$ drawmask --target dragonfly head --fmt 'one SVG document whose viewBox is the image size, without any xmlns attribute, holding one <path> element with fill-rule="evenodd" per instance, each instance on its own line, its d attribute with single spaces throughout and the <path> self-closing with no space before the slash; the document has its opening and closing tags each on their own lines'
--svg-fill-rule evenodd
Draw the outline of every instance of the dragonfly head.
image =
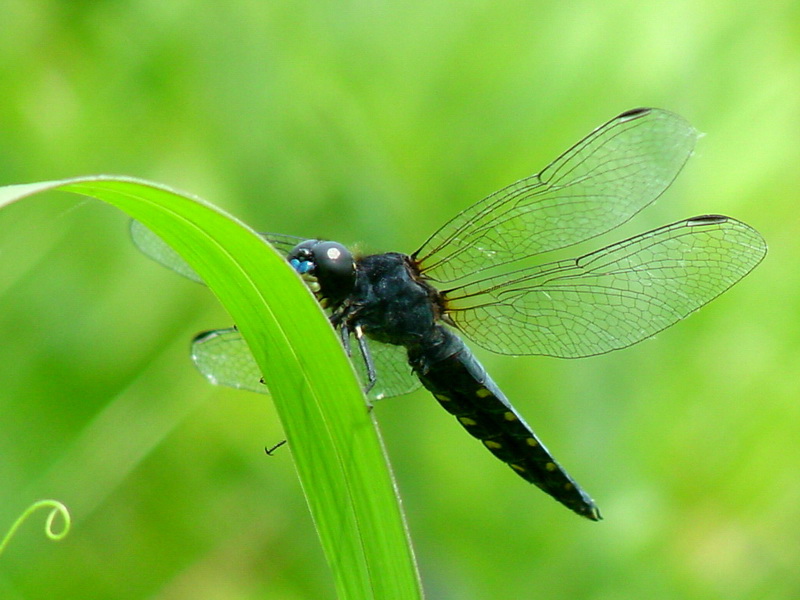
<svg viewBox="0 0 800 600">
<path fill-rule="evenodd" d="M 338 302 L 348 295 L 352 290 L 355 283 L 356 271 L 355 263 L 351 252 L 344 246 L 336 242 L 317 240 L 307 240 L 294 247 L 287 257 L 290 264 L 299 274 L 313 278 L 319 284 L 319 296 L 332 302 Z"/>
</svg>

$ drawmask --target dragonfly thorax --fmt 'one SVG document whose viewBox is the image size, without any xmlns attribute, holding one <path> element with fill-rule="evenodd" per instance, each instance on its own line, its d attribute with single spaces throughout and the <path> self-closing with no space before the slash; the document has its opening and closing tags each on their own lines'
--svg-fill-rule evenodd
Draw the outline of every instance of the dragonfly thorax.
<svg viewBox="0 0 800 600">
<path fill-rule="evenodd" d="M 346 320 L 361 327 L 368 336 L 380 342 L 398 345 L 409 346 L 423 342 L 432 332 L 441 311 L 437 292 L 422 280 L 407 255 L 399 253 L 383 253 L 358 258 L 356 281 L 352 296 L 348 300 Z"/>
</svg>

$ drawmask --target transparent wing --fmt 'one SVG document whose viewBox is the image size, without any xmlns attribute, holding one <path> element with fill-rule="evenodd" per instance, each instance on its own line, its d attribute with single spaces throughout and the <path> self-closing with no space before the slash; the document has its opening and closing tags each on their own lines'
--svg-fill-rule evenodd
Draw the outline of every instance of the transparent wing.
<svg viewBox="0 0 800 600">
<path fill-rule="evenodd" d="M 414 375 L 408 362 L 407 350 L 401 346 L 386 344 L 372 340 L 368 340 L 368 347 L 374 363 L 376 375 L 376 382 L 367 394 L 370 399 L 375 400 L 402 395 L 417 389 L 421 384 L 418 378 Z M 367 388 L 368 380 L 364 360 L 354 348 L 352 359 L 363 387 Z M 354 340 L 351 343 L 351 347 L 358 348 Z"/>
<path fill-rule="evenodd" d="M 132 240 L 142 253 L 164 266 L 187 278 L 199 283 L 203 283 L 201 279 L 185 260 L 157 235 L 141 223 L 133 219 L 130 224 L 130 232 Z M 303 238 L 281 234 L 264 233 L 259 235 L 282 253 L 287 254 L 295 246 L 303 240 Z"/>
<path fill-rule="evenodd" d="M 753 269 L 766 254 L 766 244 L 757 232 L 745 224 L 727 217 L 710 215 L 681 221 L 637 236 L 576 259 L 555 262 L 477 281 L 446 292 L 451 318 L 466 335 L 488 349 L 504 354 L 533 354 L 569 358 L 589 356 L 625 347 L 652 336 L 687 316 L 726 290 Z"/>
<path fill-rule="evenodd" d="M 236 328 L 230 328 L 202 333 L 195 338 L 192 347 L 192 358 L 197 368 L 209 382 L 213 384 L 261 393 L 268 393 L 267 386 L 261 382 L 262 374 L 245 341 Z M 408 393 L 420 385 L 418 379 L 411 374 L 404 348 L 376 342 L 369 341 L 370 349 L 376 369 L 377 379 L 376 383 L 369 392 L 368 396 L 374 400 Z M 362 385 L 366 388 L 367 381 L 366 370 L 360 356 L 354 356 L 354 360 Z"/>
<path fill-rule="evenodd" d="M 141 252 L 153 260 L 185 277 L 199 283 L 203 283 L 201 279 L 191 267 L 165 242 L 158 236 L 138 221 L 132 220 L 130 224 L 130 234 L 134 243 Z"/>
<path fill-rule="evenodd" d="M 268 393 L 267 386 L 261 382 L 262 374 L 245 341 L 236 327 L 227 329 L 217 330 L 202 333 L 195 337 L 192 346 L 191 355 L 196 367 L 206 378 L 212 384 L 261 393 Z"/>
<path fill-rule="evenodd" d="M 636 109 L 622 114 L 597 129 L 564 153 L 542 171 L 496 192 L 464 210 L 432 235 L 413 256 L 426 276 L 441 282 L 452 282 L 490 267 L 575 244 L 606 232 L 624 223 L 659 196 L 673 181 L 693 151 L 698 132 L 681 117 L 660 109 Z"/>
</svg>

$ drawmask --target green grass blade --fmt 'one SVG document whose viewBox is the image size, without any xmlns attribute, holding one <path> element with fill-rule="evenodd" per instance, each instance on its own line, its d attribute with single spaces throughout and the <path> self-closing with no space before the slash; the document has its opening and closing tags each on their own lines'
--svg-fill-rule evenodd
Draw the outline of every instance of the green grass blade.
<svg viewBox="0 0 800 600">
<path fill-rule="evenodd" d="M 281 420 L 316 527 L 333 574 L 339 597 L 357 599 L 412 599 L 421 597 L 420 585 L 407 532 L 378 434 L 352 369 L 320 307 L 287 263 L 248 227 L 206 203 L 152 183 L 120 177 L 97 176 L 0 188 L 0 207 L 37 193 L 54 190 L 78 193 L 100 199 L 123 210 L 163 238 L 193 267 L 223 304 L 243 334 L 263 372 Z"/>
</svg>

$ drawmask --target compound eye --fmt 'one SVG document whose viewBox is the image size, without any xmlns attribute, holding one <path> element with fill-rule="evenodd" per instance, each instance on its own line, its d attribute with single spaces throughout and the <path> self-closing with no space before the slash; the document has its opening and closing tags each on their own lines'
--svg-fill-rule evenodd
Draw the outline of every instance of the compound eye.
<svg viewBox="0 0 800 600">
<path fill-rule="evenodd" d="M 308 240 L 299 244 L 288 254 L 287 258 L 292 267 L 301 275 L 307 274 L 315 279 L 316 283 L 319 287 L 319 296 L 333 302 L 341 302 L 352 292 L 356 278 L 356 266 L 351 252 L 344 246 L 336 242 L 315 240 Z"/>
<path fill-rule="evenodd" d="M 351 279 L 354 275 L 354 263 L 352 255 L 346 247 L 336 242 L 320 242 L 315 245 L 312 250 L 313 254 L 313 261 L 316 266 L 315 273 L 319 278 L 329 280 L 344 280 Z"/>
</svg>

